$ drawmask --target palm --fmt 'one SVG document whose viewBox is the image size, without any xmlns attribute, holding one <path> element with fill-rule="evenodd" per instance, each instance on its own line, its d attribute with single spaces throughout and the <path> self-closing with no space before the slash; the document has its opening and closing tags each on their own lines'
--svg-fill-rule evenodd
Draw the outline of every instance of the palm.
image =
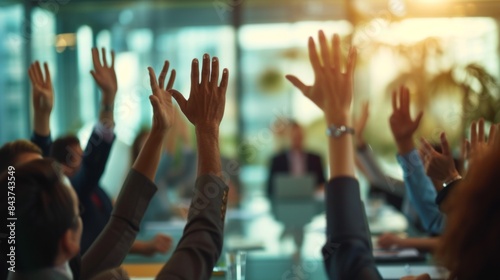
<svg viewBox="0 0 500 280">
<path fill-rule="evenodd" d="M 115 55 L 113 51 L 111 53 L 111 64 L 108 66 L 104 47 L 102 50 L 102 64 L 99 57 L 99 53 L 97 48 L 93 48 L 92 53 L 94 69 L 91 73 L 93 77 L 103 93 L 110 96 L 104 96 L 109 98 L 113 98 L 117 91 L 118 87 L 117 82 L 117 78 L 116 73 L 114 67 L 114 59 Z"/>
<path fill-rule="evenodd" d="M 288 74 L 286 78 L 304 94 L 308 98 L 326 113 L 336 115 L 346 108 L 350 106 L 352 100 L 353 90 L 352 80 L 356 58 L 356 53 L 354 49 L 350 50 L 347 60 L 346 72 L 342 72 L 341 61 L 340 40 L 338 36 L 334 36 L 332 47 L 328 46 L 324 33 L 320 31 L 319 38 L 321 53 L 321 62 L 313 39 L 309 38 L 309 56 L 315 75 L 315 81 L 313 85 L 308 86 L 303 83 L 296 77 Z"/>
<path fill-rule="evenodd" d="M 393 91 L 392 101 L 393 107 L 393 112 L 389 119 L 392 132 L 396 140 L 400 140 L 407 139 L 411 138 L 418 127 L 422 116 L 422 112 L 421 111 L 413 121 L 410 115 L 410 101 L 409 90 L 402 86 L 399 92 Z"/>
<path fill-rule="evenodd" d="M 417 127 L 414 121 L 407 115 L 402 114 L 399 112 L 395 112 L 391 115 L 390 120 L 391 129 L 393 134 L 396 139 L 404 139 L 412 137 L 417 128 Z"/>
<path fill-rule="evenodd" d="M 199 82 L 199 64 L 196 59 L 192 61 L 191 82 L 191 89 L 189 98 L 187 101 L 180 92 L 173 90 L 171 91 L 180 108 L 189 121 L 194 125 L 201 128 L 210 128 L 219 125 L 224 115 L 225 103 L 225 97 L 229 75 L 227 69 L 224 69 L 220 84 L 218 84 L 219 78 L 219 61 L 215 56 L 210 64 L 210 58 L 206 53 L 203 59 L 203 63 L 201 77 L 201 82 Z"/>
<path fill-rule="evenodd" d="M 28 71 L 32 86 L 32 100 L 34 108 L 35 113 L 45 113 L 50 114 L 53 107 L 54 98 L 53 89 L 51 78 L 47 63 L 44 63 L 45 75 L 45 79 L 43 76 L 42 69 L 41 71 L 40 63 L 37 61 L 30 66 Z"/>
<path fill-rule="evenodd" d="M 166 86 L 164 85 L 165 79 L 167 75 L 169 66 L 169 62 L 165 60 L 164 66 L 157 82 L 157 80 L 154 71 L 151 67 L 148 68 L 150 77 L 151 87 L 153 94 L 151 97 L 151 101 L 153 106 L 154 113 L 153 118 L 153 129 L 157 130 L 161 130 L 165 131 L 173 125 L 175 120 L 175 109 L 172 100 L 171 94 L 168 92 L 172 87 L 174 83 L 176 74 L 175 70 L 172 70 L 169 80 Z"/>
</svg>

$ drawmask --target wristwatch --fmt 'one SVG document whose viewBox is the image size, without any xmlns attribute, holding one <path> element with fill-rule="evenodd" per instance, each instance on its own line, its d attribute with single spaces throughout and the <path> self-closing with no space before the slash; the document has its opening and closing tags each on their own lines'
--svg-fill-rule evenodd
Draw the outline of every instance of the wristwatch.
<svg viewBox="0 0 500 280">
<path fill-rule="evenodd" d="M 326 131 L 327 136 L 337 138 L 341 136 L 346 133 L 352 134 L 353 135 L 355 134 L 355 130 L 353 128 L 342 125 L 340 126 L 332 125 L 328 127 Z"/>
<path fill-rule="evenodd" d="M 449 180 L 443 183 L 443 188 L 445 188 L 454 182 L 462 179 L 462 176 L 458 175 Z"/>
</svg>

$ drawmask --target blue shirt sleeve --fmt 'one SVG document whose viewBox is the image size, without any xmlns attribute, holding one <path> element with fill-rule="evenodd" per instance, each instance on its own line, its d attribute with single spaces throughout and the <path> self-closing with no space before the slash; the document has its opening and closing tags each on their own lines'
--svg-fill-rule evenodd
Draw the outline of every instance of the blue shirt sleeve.
<svg viewBox="0 0 500 280">
<path fill-rule="evenodd" d="M 425 229 L 430 233 L 435 234 L 439 234 L 443 232 L 446 222 L 446 218 L 444 214 L 440 212 L 439 207 L 435 202 L 437 192 L 430 178 L 426 175 L 424 166 L 416 149 L 414 149 L 406 155 L 397 155 L 398 162 L 402 168 L 406 191 L 412 204 L 419 216 Z"/>
</svg>

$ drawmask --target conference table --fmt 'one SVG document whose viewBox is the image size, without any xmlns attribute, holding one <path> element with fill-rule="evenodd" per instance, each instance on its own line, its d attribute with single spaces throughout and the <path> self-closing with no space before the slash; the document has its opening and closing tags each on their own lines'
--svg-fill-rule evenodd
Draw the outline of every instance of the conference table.
<svg viewBox="0 0 500 280">
<path fill-rule="evenodd" d="M 301 279 L 309 279 L 320 280 L 327 279 L 322 260 L 321 249 L 325 241 L 325 233 L 326 223 L 322 200 L 317 200 L 318 211 L 303 228 L 303 245 L 300 251 L 300 258 L 297 258 L 296 247 L 293 236 L 283 235 L 284 225 L 273 216 L 270 210 L 270 202 L 263 196 L 254 198 L 243 201 L 238 209 L 227 209 L 223 253 L 214 271 L 211 279 L 218 280 L 225 279 L 225 253 L 231 251 L 246 251 L 246 280 Z M 432 279 L 445 279 L 447 275 L 446 270 L 433 264 L 432 256 L 418 252 L 418 256 L 414 256 L 415 250 L 408 250 L 399 255 L 390 259 L 377 258 L 377 266 L 384 279 L 399 279 L 403 276 L 429 273 Z M 377 235 L 384 232 L 391 232 L 412 236 L 420 234 L 410 227 L 404 215 L 388 205 L 375 201 L 369 201 L 365 203 L 373 244 L 376 244 Z M 148 280 L 154 277 L 171 255 L 171 251 L 164 255 L 158 254 L 152 257 L 146 257 L 135 255 L 128 255 L 124 261 L 123 268 L 128 272 L 132 279 Z M 159 232 L 172 236 L 175 245 L 180 239 L 186 221 L 182 219 L 175 219 L 171 221 L 146 223 L 137 239 L 149 239 Z"/>
</svg>

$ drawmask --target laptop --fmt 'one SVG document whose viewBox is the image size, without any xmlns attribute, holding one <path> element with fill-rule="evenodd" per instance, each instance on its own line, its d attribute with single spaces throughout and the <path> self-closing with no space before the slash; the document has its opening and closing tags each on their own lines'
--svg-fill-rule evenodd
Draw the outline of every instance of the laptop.
<svg viewBox="0 0 500 280">
<path fill-rule="evenodd" d="M 278 174 L 273 177 L 275 199 L 297 199 L 312 198 L 314 194 L 315 188 L 315 177 L 311 174 L 306 174 L 298 176 L 286 174 Z"/>
</svg>

